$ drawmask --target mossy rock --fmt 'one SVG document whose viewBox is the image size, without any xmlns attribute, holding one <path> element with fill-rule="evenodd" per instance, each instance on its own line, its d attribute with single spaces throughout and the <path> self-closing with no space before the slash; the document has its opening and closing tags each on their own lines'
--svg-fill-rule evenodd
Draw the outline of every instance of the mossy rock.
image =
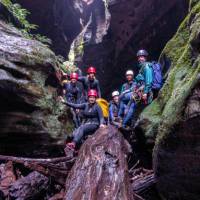
<svg viewBox="0 0 200 200">
<path fill-rule="evenodd" d="M 140 121 L 144 121 L 147 123 L 141 123 L 143 131 L 147 139 L 150 138 L 156 138 L 157 144 L 161 141 L 164 142 L 163 138 L 167 136 L 170 132 L 171 128 L 182 119 L 182 111 L 183 111 L 185 102 L 191 91 L 197 83 L 199 79 L 198 78 L 200 71 L 200 57 L 198 49 L 199 44 L 200 28 L 200 1 L 193 6 L 191 11 L 182 23 L 176 34 L 168 43 L 162 52 L 161 57 L 165 55 L 165 56 L 171 60 L 171 68 L 169 72 L 165 83 L 162 89 L 159 94 L 158 98 L 141 113 L 140 117 Z"/>
<path fill-rule="evenodd" d="M 27 156 L 47 156 L 60 155 L 65 144 L 66 134 L 71 132 L 73 127 L 71 118 L 65 105 L 57 101 L 57 86 L 60 86 L 56 73 L 58 69 L 58 63 L 55 55 L 48 47 L 37 41 L 28 39 L 23 36 L 20 31 L 0 20 L 0 90 L 1 96 L 0 103 L 1 107 L 0 112 L 0 154 L 11 154 Z"/>
</svg>

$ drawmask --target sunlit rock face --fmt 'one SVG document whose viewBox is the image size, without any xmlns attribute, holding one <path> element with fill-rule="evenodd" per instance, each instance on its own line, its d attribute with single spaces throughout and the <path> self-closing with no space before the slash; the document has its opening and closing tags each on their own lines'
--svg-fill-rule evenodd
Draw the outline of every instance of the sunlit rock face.
<svg viewBox="0 0 200 200">
<path fill-rule="evenodd" d="M 55 1 L 34 1 L 30 3 L 29 1 L 20 0 L 23 6 L 29 9 L 32 13 L 30 17 L 31 21 L 39 25 L 40 27 L 39 31 L 50 37 L 53 41 L 53 48 L 56 52 L 65 56 L 69 52 L 70 46 L 74 40 L 74 45 L 71 46 L 71 49 L 76 47 L 74 52 L 76 64 L 84 71 L 87 66 L 92 64 L 98 68 L 98 72 L 97 76 L 100 80 L 103 93 L 107 95 L 113 88 L 118 88 L 123 80 L 123 75 L 126 69 L 131 68 L 136 70 L 135 55 L 138 48 L 146 48 L 150 53 L 152 59 L 157 59 L 160 52 L 166 43 L 173 35 L 176 31 L 178 26 L 188 11 L 188 0 L 182 0 L 167 1 L 159 0 L 107 0 L 79 0 L 71 1 L 67 0 Z M 112 84 L 109 83 L 112 79 Z"/>
<path fill-rule="evenodd" d="M 0 101 L 0 154 L 4 154 L 30 156 L 51 156 L 60 154 L 64 144 L 65 134 L 70 121 L 66 122 L 67 117 L 67 113 L 64 106 L 56 100 L 58 81 L 55 75 L 57 64 L 55 54 L 44 45 L 39 42 L 27 39 L 16 29 L 13 27 L 0 20 L 0 92 L 1 96 Z"/>
</svg>

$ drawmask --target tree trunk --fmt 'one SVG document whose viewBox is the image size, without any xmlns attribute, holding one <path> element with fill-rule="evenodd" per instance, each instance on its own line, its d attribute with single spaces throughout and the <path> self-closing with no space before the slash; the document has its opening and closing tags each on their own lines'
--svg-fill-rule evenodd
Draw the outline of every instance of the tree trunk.
<svg viewBox="0 0 200 200">
<path fill-rule="evenodd" d="M 44 175 L 52 178 L 59 184 L 63 186 L 65 185 L 66 178 L 69 171 L 74 163 L 76 158 L 66 157 L 55 158 L 39 159 L 26 158 L 9 156 L 0 155 L 0 160 L 8 161 L 12 161 L 15 163 L 19 163 L 24 165 L 25 167 L 34 171 L 36 171 Z M 1 190 L 1 186 L 0 188 Z"/>
<path fill-rule="evenodd" d="M 66 183 L 66 187 L 65 200 L 73 199 L 74 200 L 86 199 L 89 200 L 119 200 L 117 199 L 130 200 L 135 199 L 132 192 L 129 178 L 128 169 L 126 158 L 128 153 L 130 152 L 130 148 L 129 144 L 125 140 L 121 133 L 117 131 L 114 127 L 110 126 L 106 128 L 101 128 L 83 144 L 79 152 L 79 155 L 73 167 L 68 176 Z"/>
<path fill-rule="evenodd" d="M 44 192 L 48 189 L 48 182 L 49 182 L 47 177 L 35 171 L 29 174 L 29 175 L 18 180 L 12 185 L 9 191 L 9 196 L 10 194 L 11 199 L 19 200 L 34 199 L 35 199 Z"/>
</svg>

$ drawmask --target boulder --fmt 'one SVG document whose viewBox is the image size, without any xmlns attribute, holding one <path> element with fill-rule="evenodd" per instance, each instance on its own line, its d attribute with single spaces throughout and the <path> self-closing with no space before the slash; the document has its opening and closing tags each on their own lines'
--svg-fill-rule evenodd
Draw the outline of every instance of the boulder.
<svg viewBox="0 0 200 200">
<path fill-rule="evenodd" d="M 151 141 L 155 141 L 155 147 L 153 153 L 153 162 L 155 174 L 158 182 L 157 187 L 161 195 L 166 199 L 180 199 L 184 200 L 191 199 L 199 199 L 200 197 L 199 189 L 200 175 L 198 172 L 200 161 L 198 156 L 199 152 L 200 104 L 200 48 L 199 50 L 200 42 L 200 2 L 191 1 L 190 10 L 189 14 L 182 23 L 176 35 L 168 42 L 161 55 L 161 59 L 164 57 L 171 62 L 171 68 L 166 73 L 166 81 L 156 100 L 144 110 L 140 116 L 140 120 L 137 127 L 141 134 L 145 136 L 147 143 Z"/>
<path fill-rule="evenodd" d="M 59 82 L 55 75 L 56 70 L 58 66 L 55 55 L 48 47 L 37 41 L 25 38 L 20 31 L 0 20 L 0 91 L 1 95 L 0 104 L 0 154 L 18 154 L 26 156 L 40 156 L 49 154 L 57 154 L 61 152 L 57 149 L 64 145 L 64 138 L 68 128 L 71 126 L 70 120 L 67 121 L 67 112 L 62 104 L 57 101 L 57 87 Z"/>
</svg>

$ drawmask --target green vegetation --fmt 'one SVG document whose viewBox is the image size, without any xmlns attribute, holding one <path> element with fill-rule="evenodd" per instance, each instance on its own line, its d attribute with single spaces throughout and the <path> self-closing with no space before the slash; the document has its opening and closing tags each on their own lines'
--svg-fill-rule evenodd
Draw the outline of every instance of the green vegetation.
<svg viewBox="0 0 200 200">
<path fill-rule="evenodd" d="M 200 55 L 196 47 L 200 46 L 198 38 L 200 35 L 200 2 L 197 2 L 192 8 L 190 13 L 183 22 L 180 27 L 175 36 L 169 42 L 166 46 L 161 55 L 161 56 L 166 55 L 171 61 L 172 65 L 166 81 L 160 93 L 158 98 L 149 106 L 142 112 L 141 117 L 143 119 L 147 122 L 142 127 L 144 131 L 147 138 L 152 138 L 156 139 L 157 144 L 164 142 L 167 137 L 172 131 L 173 127 L 183 119 L 183 112 L 185 108 L 185 103 L 187 98 L 197 83 L 198 79 L 198 75 L 200 72 Z"/>
<path fill-rule="evenodd" d="M 38 34 L 31 34 L 32 29 L 33 30 L 35 30 L 39 27 L 37 25 L 29 23 L 29 20 L 28 22 L 27 17 L 30 13 L 29 11 L 21 7 L 22 6 L 16 3 L 12 3 L 11 0 L 1 0 L 1 2 L 13 15 L 19 22 L 22 27 L 20 30 L 25 37 L 30 39 L 34 39 L 38 40 L 43 43 L 50 44 L 51 44 L 51 40 L 45 36 L 42 36 Z"/>
<path fill-rule="evenodd" d="M 189 3 L 190 7 L 190 10 L 200 1 L 198 0 L 190 0 L 190 5 Z"/>
</svg>

